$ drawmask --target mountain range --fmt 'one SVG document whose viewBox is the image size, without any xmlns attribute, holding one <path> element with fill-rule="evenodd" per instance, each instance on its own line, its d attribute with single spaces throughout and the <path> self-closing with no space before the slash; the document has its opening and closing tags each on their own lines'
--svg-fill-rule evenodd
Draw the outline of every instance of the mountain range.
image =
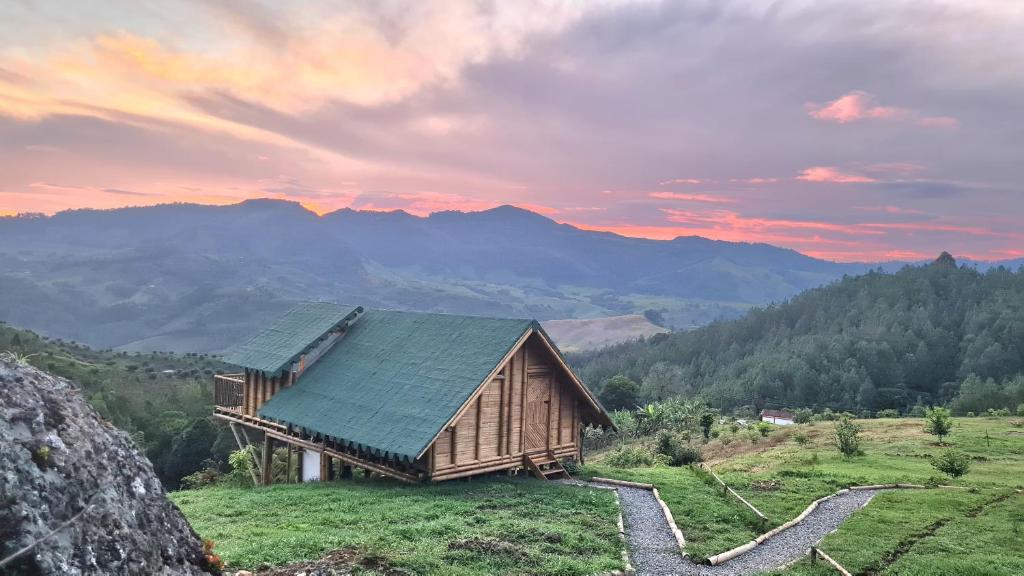
<svg viewBox="0 0 1024 576">
<path fill-rule="evenodd" d="M 669 328 L 686 329 L 740 314 L 749 307 L 785 299 L 848 274 L 859 274 L 879 265 L 834 263 L 765 244 L 734 243 L 689 236 L 666 241 L 633 238 L 576 228 L 510 205 L 478 212 L 438 212 L 424 218 L 400 211 L 379 212 L 344 209 L 320 216 L 296 203 L 276 200 L 253 200 L 227 206 L 180 204 L 110 210 L 75 210 L 52 215 L 0 218 L 0 319 L 50 336 L 79 341 L 96 347 L 129 350 L 219 351 L 298 300 L 329 300 L 375 307 L 487 315 L 535 317 L 539 319 L 592 318 L 656 311 Z M 889 270 L 902 264 L 886 263 Z"/>
</svg>

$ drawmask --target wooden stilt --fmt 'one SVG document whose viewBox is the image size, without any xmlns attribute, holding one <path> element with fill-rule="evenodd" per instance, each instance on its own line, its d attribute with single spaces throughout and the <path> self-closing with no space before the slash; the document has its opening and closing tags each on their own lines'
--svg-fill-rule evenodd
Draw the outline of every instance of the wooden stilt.
<svg viewBox="0 0 1024 576">
<path fill-rule="evenodd" d="M 274 439 L 268 435 L 264 438 L 261 467 L 262 477 L 262 485 L 267 486 L 271 485 L 273 481 L 272 470 L 272 460 Z"/>
</svg>

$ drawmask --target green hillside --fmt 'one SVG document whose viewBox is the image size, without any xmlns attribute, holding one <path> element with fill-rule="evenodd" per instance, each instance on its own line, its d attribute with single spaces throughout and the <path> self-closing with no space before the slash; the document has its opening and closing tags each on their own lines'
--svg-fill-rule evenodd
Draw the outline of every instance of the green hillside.
<svg viewBox="0 0 1024 576">
<path fill-rule="evenodd" d="M 599 389 L 613 376 L 623 374 L 641 386 L 637 402 L 676 395 L 699 396 L 718 408 L 815 407 L 872 412 L 890 407 L 906 412 L 916 405 L 949 403 L 956 413 L 980 412 L 989 408 L 1014 410 L 1024 397 L 1024 272 L 995 267 L 984 273 L 960 266 L 946 253 L 931 265 L 905 268 L 892 274 L 875 271 L 805 292 L 783 304 L 755 309 L 739 320 L 716 323 L 690 332 L 654 336 L 644 342 L 628 343 L 593 352 L 576 354 L 570 359 L 590 386 Z"/>
</svg>

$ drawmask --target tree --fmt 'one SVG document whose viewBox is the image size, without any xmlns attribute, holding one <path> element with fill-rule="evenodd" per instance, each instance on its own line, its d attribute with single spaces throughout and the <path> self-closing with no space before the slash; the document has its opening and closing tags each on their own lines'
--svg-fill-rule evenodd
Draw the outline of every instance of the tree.
<svg viewBox="0 0 1024 576">
<path fill-rule="evenodd" d="M 699 421 L 705 440 L 710 440 L 711 429 L 715 420 L 715 413 L 708 411 L 710 412 L 705 412 L 700 416 Z"/>
<path fill-rule="evenodd" d="M 938 470 L 955 479 L 965 474 L 969 471 L 971 459 L 969 455 L 959 450 L 952 448 L 944 450 L 938 457 L 933 458 L 932 465 Z"/>
<path fill-rule="evenodd" d="M 842 453 L 844 457 L 850 457 L 862 454 L 859 444 L 859 435 L 862 428 L 847 417 L 843 417 L 836 423 L 834 431 L 834 442 L 838 450 Z"/>
<path fill-rule="evenodd" d="M 613 377 L 606 382 L 599 395 L 601 401 L 607 409 L 614 410 L 632 407 L 636 405 L 640 387 L 632 380 L 621 374 Z"/>
<path fill-rule="evenodd" d="M 925 416 L 925 425 L 924 430 L 929 433 L 938 437 L 939 443 L 942 446 L 944 437 L 952 431 L 953 421 L 948 409 L 941 407 L 934 407 L 926 411 Z"/>
</svg>

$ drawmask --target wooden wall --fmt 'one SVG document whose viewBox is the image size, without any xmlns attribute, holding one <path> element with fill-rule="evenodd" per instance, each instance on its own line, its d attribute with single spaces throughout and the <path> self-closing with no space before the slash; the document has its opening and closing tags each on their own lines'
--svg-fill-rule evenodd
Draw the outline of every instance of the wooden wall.
<svg viewBox="0 0 1024 576">
<path fill-rule="evenodd" d="M 245 382 L 243 390 L 243 414 L 250 416 L 256 416 L 258 411 L 283 385 L 282 378 L 274 377 L 270 377 L 263 373 L 254 371 L 247 370 L 245 374 Z"/>
<path fill-rule="evenodd" d="M 535 334 L 515 353 L 483 390 L 451 428 L 442 432 L 433 445 L 426 468 L 436 480 L 521 466 L 524 454 L 551 451 L 560 457 L 577 455 L 579 447 L 580 397 L 549 352 Z M 536 430 L 538 422 L 542 429 Z"/>
</svg>

